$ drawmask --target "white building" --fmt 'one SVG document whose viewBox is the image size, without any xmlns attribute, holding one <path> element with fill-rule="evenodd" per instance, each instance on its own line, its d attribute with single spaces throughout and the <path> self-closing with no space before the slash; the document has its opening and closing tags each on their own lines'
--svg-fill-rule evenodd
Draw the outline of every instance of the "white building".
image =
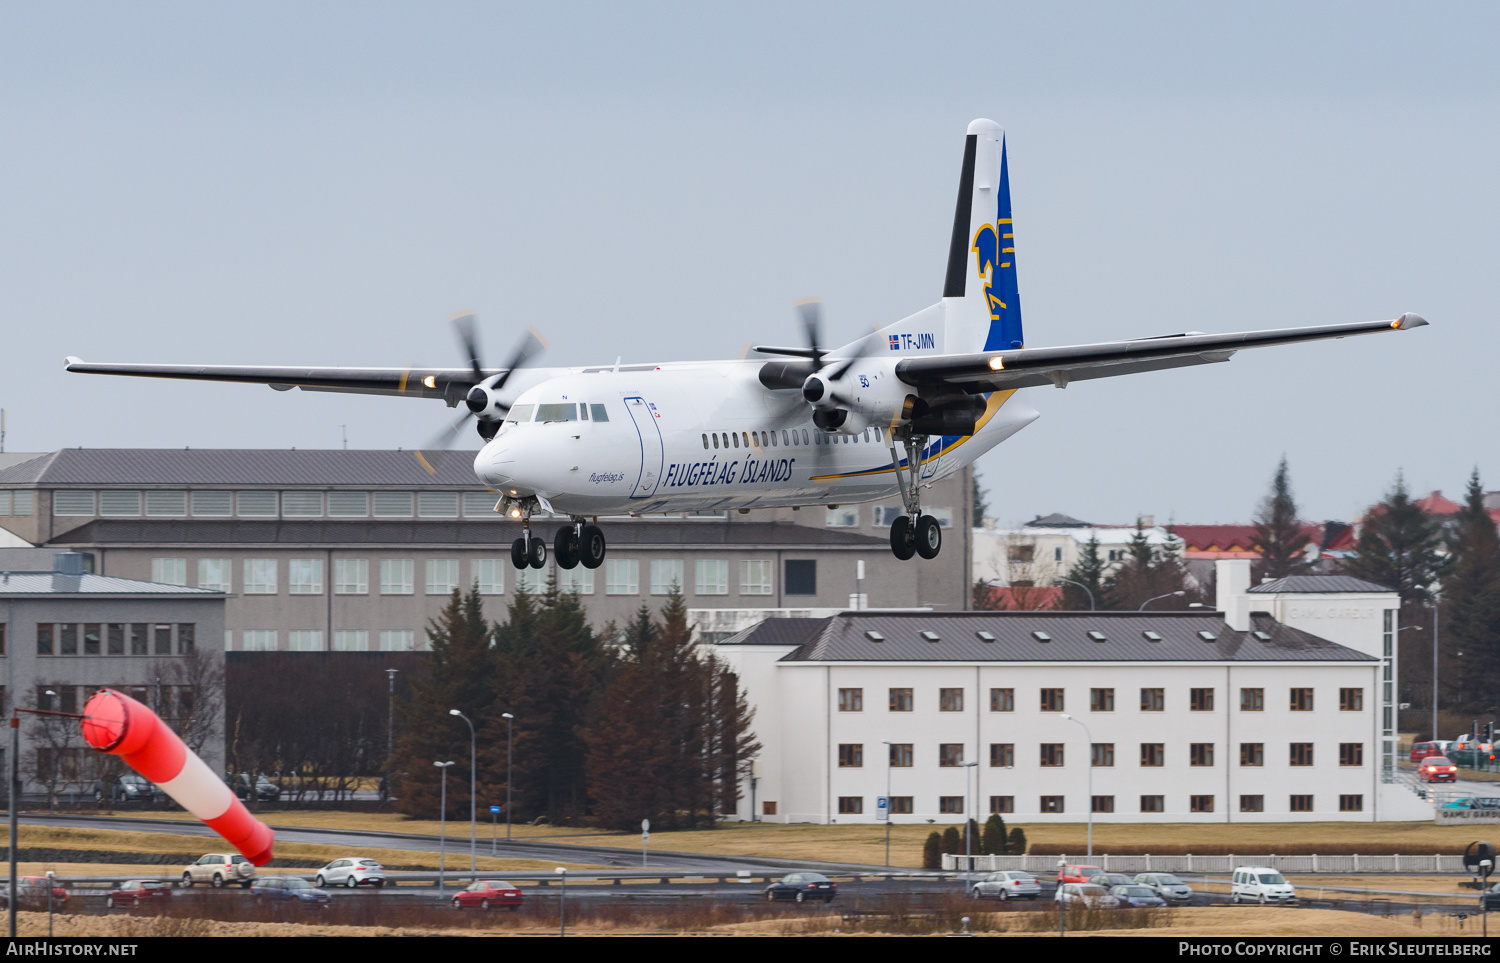
<svg viewBox="0 0 1500 963">
<path fill-rule="evenodd" d="M 1127 559 L 1131 542 L 1138 530 L 1134 527 L 1100 527 L 1063 515 L 1054 514 L 1036 519 L 1016 529 L 995 528 L 992 518 L 984 519 L 985 525 L 973 531 L 973 565 L 970 581 L 983 581 L 996 586 L 1051 586 L 1057 578 L 1063 578 L 1082 557 L 1091 539 L 1097 539 L 1105 573 L 1111 573 Z M 1152 518 L 1144 517 L 1141 527 L 1154 553 L 1161 554 L 1169 549 L 1181 553 L 1182 543 L 1164 528 L 1155 526 Z"/>
<path fill-rule="evenodd" d="M 1397 594 L 1340 577 L 1303 577 L 1279 590 L 1273 583 L 1248 590 L 1248 561 L 1219 563 L 1219 612 L 847 612 L 824 619 L 771 619 L 722 642 L 716 652 L 736 669 L 756 711 L 755 730 L 764 747 L 753 788 L 740 803 L 739 817 L 788 822 L 875 822 L 878 797 L 890 795 L 895 822 L 961 822 L 964 812 L 999 812 L 1021 822 L 1082 821 L 1091 809 L 1099 821 L 1215 822 L 1431 819 L 1431 809 L 1400 784 L 1387 783 L 1395 638 L 1386 630 L 1399 606 Z"/>
</svg>

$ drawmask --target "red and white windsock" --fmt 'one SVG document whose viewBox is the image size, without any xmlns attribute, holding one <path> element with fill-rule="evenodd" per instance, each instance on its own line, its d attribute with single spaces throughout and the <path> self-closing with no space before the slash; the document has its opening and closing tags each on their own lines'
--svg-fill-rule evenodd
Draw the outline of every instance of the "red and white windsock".
<svg viewBox="0 0 1500 963">
<path fill-rule="evenodd" d="M 87 743 L 103 752 L 119 755 L 128 766 L 150 781 L 219 834 L 256 866 L 264 865 L 272 859 L 274 832 L 250 813 L 225 784 L 153 711 L 138 701 L 113 689 L 101 689 L 89 699 L 83 711 L 82 732 Z"/>
</svg>

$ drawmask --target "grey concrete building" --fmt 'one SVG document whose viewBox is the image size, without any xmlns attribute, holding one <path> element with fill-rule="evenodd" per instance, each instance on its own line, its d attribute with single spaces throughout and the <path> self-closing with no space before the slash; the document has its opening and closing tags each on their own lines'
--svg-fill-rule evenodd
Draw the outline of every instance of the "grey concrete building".
<svg viewBox="0 0 1500 963">
<path fill-rule="evenodd" d="M 422 650 L 427 626 L 456 587 L 480 586 L 489 618 L 500 619 L 518 587 L 540 592 L 554 569 L 516 571 L 507 557 L 521 526 L 494 514 L 496 495 L 479 489 L 467 453 L 452 452 L 430 476 L 407 451 L 162 450 L 62 449 L 0 470 L 0 528 L 27 543 L 84 552 L 96 573 L 227 593 L 223 645 L 228 651 Z M 593 625 L 625 622 L 644 604 L 656 609 L 675 585 L 693 611 L 843 609 L 861 597 L 867 606 L 961 610 L 968 607 L 971 475 L 966 471 L 935 483 L 923 503 L 946 527 L 947 542 L 938 560 L 900 562 L 889 553 L 887 529 L 900 500 L 879 503 L 600 520 L 610 547 L 604 567 L 556 572 L 562 588 L 579 593 Z M 549 538 L 561 521 L 534 516 L 533 532 Z M 862 560 L 866 577 L 855 580 Z"/>
<path fill-rule="evenodd" d="M 44 550 L 0 549 L 0 654 L 5 658 L 3 702 L 7 713 L 14 706 L 77 712 L 98 687 L 118 688 L 152 707 L 217 771 L 223 767 L 223 703 L 222 686 L 225 592 L 84 572 L 82 555 Z M 20 775 L 24 791 L 90 792 L 100 755 L 84 745 L 76 720 L 31 716 L 21 727 Z"/>
</svg>

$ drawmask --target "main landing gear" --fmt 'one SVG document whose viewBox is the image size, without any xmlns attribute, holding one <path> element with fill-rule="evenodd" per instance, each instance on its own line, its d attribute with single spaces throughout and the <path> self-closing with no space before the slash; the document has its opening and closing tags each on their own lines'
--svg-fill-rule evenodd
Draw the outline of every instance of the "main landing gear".
<svg viewBox="0 0 1500 963">
<path fill-rule="evenodd" d="M 572 516 L 572 523 L 559 529 L 553 539 L 553 553 L 560 569 L 570 570 L 581 564 L 586 568 L 595 569 L 602 565 L 606 552 L 606 542 L 601 529 L 581 516 Z M 534 568 L 540 569 L 546 566 L 548 552 L 546 541 L 531 534 L 530 517 L 535 508 L 535 504 L 523 504 L 521 508 L 523 535 L 511 544 L 511 561 L 516 569 Z"/>
<path fill-rule="evenodd" d="M 890 543 L 893 554 L 903 562 L 918 554 L 925 559 L 933 559 L 940 553 L 942 538 L 941 528 L 935 516 L 921 514 L 918 478 L 920 459 L 928 440 L 926 435 L 907 434 L 898 439 L 893 432 L 890 450 L 893 468 L 906 513 L 892 521 L 890 531 Z M 899 439 L 906 451 L 906 468 L 903 472 L 895 444 Z"/>
</svg>

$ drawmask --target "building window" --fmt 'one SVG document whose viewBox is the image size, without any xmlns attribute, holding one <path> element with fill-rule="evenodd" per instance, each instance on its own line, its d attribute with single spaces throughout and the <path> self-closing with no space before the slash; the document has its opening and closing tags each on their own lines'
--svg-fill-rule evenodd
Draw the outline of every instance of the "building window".
<svg viewBox="0 0 1500 963">
<path fill-rule="evenodd" d="M 129 631 L 130 641 L 130 655 L 149 655 L 149 628 L 147 624 L 141 623 L 132 623 Z"/>
<path fill-rule="evenodd" d="M 1115 763 L 1115 747 L 1113 743 L 1093 743 L 1091 747 L 1091 767 L 1113 767 Z"/>
<path fill-rule="evenodd" d="M 1113 813 L 1115 810 L 1115 797 L 1112 795 L 1096 795 L 1091 797 L 1091 811 L 1095 813 Z"/>
<path fill-rule="evenodd" d="M 1140 693 L 1140 711 L 1150 711 L 1155 712 L 1164 711 L 1164 688 L 1141 688 Z"/>
<path fill-rule="evenodd" d="M 857 527 L 859 522 L 859 513 L 857 508 L 852 506 L 833 508 L 828 509 L 825 518 L 825 525 L 829 527 Z"/>
<path fill-rule="evenodd" d="M 54 625 L 43 623 L 36 626 L 36 643 L 38 655 L 52 655 L 54 651 Z"/>
<path fill-rule="evenodd" d="M 1064 802 L 1064 797 L 1059 795 L 1054 795 L 1050 796 L 1041 796 L 1039 800 L 1039 811 L 1043 813 L 1062 813 L 1065 811 Z"/>
<path fill-rule="evenodd" d="M 863 814 L 863 796 L 840 796 L 838 802 L 838 811 L 840 815 L 849 814 Z"/>
<path fill-rule="evenodd" d="M 185 517 L 187 513 L 187 493 L 183 491 L 152 490 L 145 493 L 145 512 L 148 517 Z"/>
<path fill-rule="evenodd" d="M 1214 688 L 1191 688 L 1190 693 L 1190 711 L 1203 712 L 1214 711 Z"/>
<path fill-rule="evenodd" d="M 499 506 L 495 495 L 487 492 L 464 492 L 462 496 L 462 509 L 464 517 L 495 517 L 495 509 Z"/>
<path fill-rule="evenodd" d="M 1264 795 L 1241 795 L 1239 798 L 1239 811 L 1249 813 L 1258 813 L 1264 811 Z"/>
<path fill-rule="evenodd" d="M 237 514 L 242 517 L 275 517 L 278 513 L 278 502 L 277 493 L 273 491 L 242 491 L 236 493 Z"/>
<path fill-rule="evenodd" d="M 242 633 L 243 651 L 276 651 L 278 647 L 276 630 L 246 630 Z"/>
<path fill-rule="evenodd" d="M 380 590 L 382 595 L 409 595 L 414 593 L 414 559 L 382 559 L 380 566 L 381 586 Z"/>
<path fill-rule="evenodd" d="M 1141 795 L 1139 808 L 1141 813 L 1159 813 L 1164 812 L 1164 796 L 1160 795 Z"/>
<path fill-rule="evenodd" d="M 998 768 L 1014 768 L 1014 744 L 1007 743 L 1005 744 L 990 744 L 990 766 Z"/>
<path fill-rule="evenodd" d="M 1064 688 L 1041 688 L 1039 692 L 1040 711 L 1049 712 L 1065 712 Z"/>
<path fill-rule="evenodd" d="M 126 650 L 125 645 L 125 639 L 126 625 L 113 623 L 107 626 L 107 645 L 106 650 L 108 655 L 124 655 Z M 0 647 L 0 654 L 3 654 L 3 647 Z"/>
<path fill-rule="evenodd" d="M 913 744 L 898 744 L 892 743 L 889 747 L 888 761 L 891 768 L 911 768 L 914 764 Z"/>
<path fill-rule="evenodd" d="M 889 693 L 889 711 L 900 711 L 905 712 L 913 710 L 913 688 L 890 688 Z"/>
<path fill-rule="evenodd" d="M 594 595 L 594 570 L 586 568 L 580 565 L 571 570 L 559 569 L 557 573 L 557 584 L 559 592 L 581 595 Z"/>
<path fill-rule="evenodd" d="M 1339 798 L 1339 812 L 1359 812 L 1363 811 L 1363 796 L 1360 794 L 1341 794 Z"/>
<path fill-rule="evenodd" d="M 1064 744 L 1042 743 L 1039 748 L 1039 764 L 1043 767 L 1060 767 L 1064 765 L 1065 748 Z"/>
<path fill-rule="evenodd" d="M 1113 688 L 1091 688 L 1090 707 L 1091 711 L 1099 712 L 1104 711 L 1115 711 L 1115 692 Z"/>
<path fill-rule="evenodd" d="M 989 796 L 989 812 L 992 814 L 1008 814 L 1014 812 L 1014 796 Z"/>
<path fill-rule="evenodd" d="M 939 812 L 945 814 L 962 814 L 964 811 L 964 796 L 941 796 L 939 800 Z"/>
<path fill-rule="evenodd" d="M 198 562 L 198 588 L 222 592 L 229 592 L 232 587 L 232 563 L 230 559 L 201 558 Z"/>
<path fill-rule="evenodd" d="M 277 559 L 245 559 L 243 565 L 243 594 L 276 594 L 278 590 Z"/>
<path fill-rule="evenodd" d="M 368 517 L 370 513 L 368 492 L 337 491 L 327 493 L 328 517 Z"/>
<path fill-rule="evenodd" d="M 208 490 L 206 491 L 193 491 L 190 496 L 192 515 L 196 517 L 231 517 L 233 513 L 233 493 L 229 491 Z"/>
<path fill-rule="evenodd" d="M 1363 710 L 1363 688 L 1340 688 L 1340 711 L 1356 712 Z M 1389 663 L 1387 663 L 1387 671 L 1389 671 Z"/>
<path fill-rule="evenodd" d="M 784 583 L 785 594 L 789 596 L 812 596 L 817 594 L 816 560 L 785 560 Z"/>
<path fill-rule="evenodd" d="M 861 768 L 863 764 L 863 744 L 841 744 L 838 748 L 838 764 L 840 768 Z"/>
<path fill-rule="evenodd" d="M 417 494 L 417 513 L 419 517 L 428 518 L 455 518 L 459 516 L 460 502 L 459 492 L 422 491 Z"/>
<path fill-rule="evenodd" d="M 964 744 L 940 744 L 939 751 L 939 767 L 961 767 L 964 760 Z"/>
<path fill-rule="evenodd" d="M 393 630 L 389 631 L 381 631 L 379 637 L 380 651 L 413 651 L 415 647 L 414 632 L 410 630 Z"/>
<path fill-rule="evenodd" d="M 1241 711 L 1264 711 L 1264 688 L 1255 688 L 1244 688 L 1240 690 L 1241 695 L 1240 706 Z"/>
<path fill-rule="evenodd" d="M 1262 767 L 1264 763 L 1264 743 L 1241 743 L 1240 748 L 1240 765 L 1244 767 Z"/>
<path fill-rule="evenodd" d="M 1190 766 L 1197 767 L 1212 767 L 1214 763 L 1214 744 L 1208 743 L 1192 743 L 1190 747 Z"/>
<path fill-rule="evenodd" d="M 1313 711 L 1313 688 L 1290 688 L 1290 711 Z"/>
<path fill-rule="evenodd" d="M 321 517 L 323 513 L 323 493 L 315 491 L 286 491 L 281 494 L 282 514 L 287 517 Z"/>
<path fill-rule="evenodd" d="M 60 517 L 77 516 L 93 516 L 95 512 L 95 491 L 53 490 L 53 514 Z"/>
<path fill-rule="evenodd" d="M 1290 796 L 1289 807 L 1291 812 L 1313 812 L 1313 796 L 1309 794 L 1295 794 Z"/>
<path fill-rule="evenodd" d="M 177 655 L 189 655 L 193 653 L 195 645 L 195 623 L 178 623 L 177 628 Z"/>
<path fill-rule="evenodd" d="M 639 595 L 638 570 L 638 561 L 634 559 L 605 559 L 606 575 L 605 584 L 606 595 Z"/>
<path fill-rule="evenodd" d="M 101 623 L 85 623 L 83 627 L 83 654 L 87 656 L 97 656 L 101 654 Z"/>
<path fill-rule="evenodd" d="M 11 513 L 16 516 L 31 516 L 34 511 L 35 491 L 13 491 L 13 503 Z"/>
<path fill-rule="evenodd" d="M 774 801 L 763 801 L 763 815 L 768 816 L 773 816 L 777 815 L 778 804 Z"/>
<path fill-rule="evenodd" d="M 323 651 L 323 632 L 316 630 L 295 630 L 288 633 L 288 647 L 290 651 Z"/>
<path fill-rule="evenodd" d="M 335 595 L 368 595 L 368 559 L 335 559 L 334 564 Z"/>
<path fill-rule="evenodd" d="M 728 595 L 728 561 L 699 559 L 695 562 L 696 593 L 700 595 Z"/>
<path fill-rule="evenodd" d="M 107 490 L 100 493 L 99 498 L 99 515 L 106 517 L 139 517 L 142 513 L 142 493 L 138 491 L 115 491 Z"/>
<path fill-rule="evenodd" d="M 74 623 L 63 623 L 58 625 L 58 654 L 66 656 L 78 655 L 78 626 Z"/>
<path fill-rule="evenodd" d="M 459 561 L 455 559 L 428 559 L 426 565 L 425 594 L 446 596 L 457 590 L 459 579 Z"/>
<path fill-rule="evenodd" d="M 317 595 L 322 594 L 323 563 L 322 559 L 291 559 L 288 564 L 289 576 L 289 594 Z"/>
<path fill-rule="evenodd" d="M 652 595 L 665 595 L 680 594 L 683 588 L 684 566 L 681 559 L 659 559 L 650 561 L 650 591 Z"/>
<path fill-rule="evenodd" d="M 740 594 L 767 596 L 773 594 L 772 577 L 774 563 L 770 560 L 741 560 Z"/>
<path fill-rule="evenodd" d="M 990 710 L 997 712 L 1010 712 L 1015 710 L 1014 688 L 990 688 Z"/>
<path fill-rule="evenodd" d="M 1363 765 L 1363 743 L 1341 743 L 1339 750 L 1339 766 L 1344 767 L 1358 767 Z"/>
<path fill-rule="evenodd" d="M 172 626 L 168 624 L 157 624 L 153 627 L 154 649 L 154 655 L 172 655 Z"/>
<path fill-rule="evenodd" d="M 889 796 L 890 814 L 913 814 L 913 797 L 909 796 Z"/>
<path fill-rule="evenodd" d="M 939 694 L 940 698 L 940 711 L 949 712 L 962 712 L 964 705 L 964 688 L 940 688 Z"/>
<path fill-rule="evenodd" d="M 407 492 L 378 491 L 373 494 L 373 513 L 375 517 L 402 518 L 409 518 L 414 516 L 414 502 L 413 493 Z"/>
<path fill-rule="evenodd" d="M 541 569 L 528 567 L 516 571 L 516 591 L 530 595 L 540 595 L 546 592 L 550 573 L 552 569 L 551 563 L 547 562 Z"/>
<path fill-rule="evenodd" d="M 156 583 L 186 586 L 186 558 L 152 558 L 152 574 L 151 581 Z"/>
<path fill-rule="evenodd" d="M 1214 810 L 1214 795 L 1192 795 L 1190 798 L 1190 811 L 1194 813 L 1212 813 Z"/>
<path fill-rule="evenodd" d="M 367 631 L 356 630 L 354 631 L 338 631 L 334 633 L 333 646 L 334 651 L 367 651 L 369 647 L 369 635 Z"/>
<path fill-rule="evenodd" d="M 1289 753 L 1289 765 L 1296 767 L 1313 766 L 1313 743 L 1291 743 Z"/>
<path fill-rule="evenodd" d="M 1156 743 L 1147 743 L 1140 746 L 1140 766 L 1145 767 L 1162 767 L 1164 763 L 1164 744 Z"/>
<path fill-rule="evenodd" d="M 859 712 L 863 710 L 863 688 L 840 688 L 838 707 L 840 712 Z"/>
</svg>

